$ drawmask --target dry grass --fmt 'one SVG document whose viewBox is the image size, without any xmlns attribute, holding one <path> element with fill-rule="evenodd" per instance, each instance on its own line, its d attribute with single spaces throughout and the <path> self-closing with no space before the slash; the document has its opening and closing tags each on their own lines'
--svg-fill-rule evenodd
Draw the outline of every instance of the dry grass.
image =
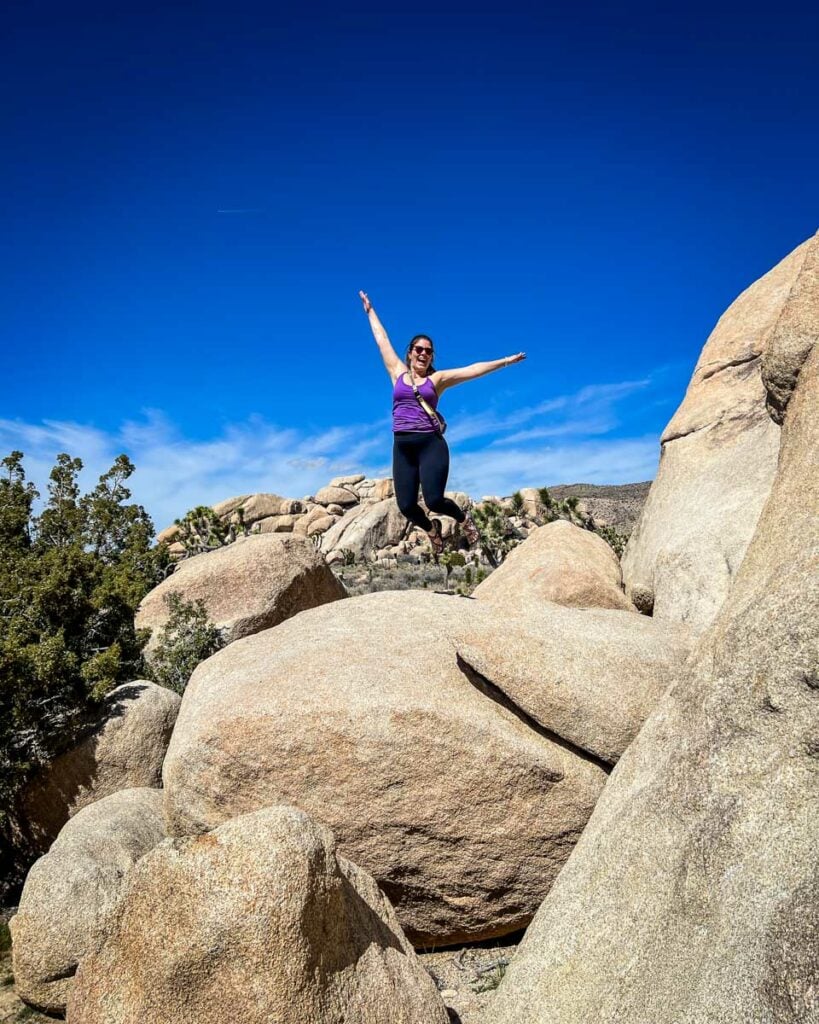
<svg viewBox="0 0 819 1024">
<path fill-rule="evenodd" d="M 470 594 L 477 584 L 491 572 L 491 568 L 482 566 L 478 570 L 477 566 L 452 567 L 448 585 L 444 566 L 431 563 L 418 563 L 405 555 L 394 568 L 374 564 L 356 564 L 349 566 L 335 566 L 334 571 L 351 596 L 380 591 L 426 589 L 435 592 Z"/>
</svg>

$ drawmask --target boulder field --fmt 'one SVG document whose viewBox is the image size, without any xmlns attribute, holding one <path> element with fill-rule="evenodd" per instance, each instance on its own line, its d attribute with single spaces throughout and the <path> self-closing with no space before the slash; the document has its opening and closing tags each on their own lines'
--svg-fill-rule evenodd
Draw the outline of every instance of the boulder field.
<svg viewBox="0 0 819 1024">
<path fill-rule="evenodd" d="M 414 942 L 450 943 L 501 935 L 526 924 L 548 890 L 582 830 L 614 762 L 687 653 L 686 642 L 633 612 L 589 611 L 539 603 L 529 619 L 506 619 L 488 603 L 415 591 L 370 594 L 308 611 L 275 628 L 238 642 L 199 665 L 189 683 L 163 770 L 167 827 L 171 835 L 201 834 L 233 816 L 276 803 L 296 804 L 334 831 L 342 853 L 372 873 L 394 904 L 404 928 Z M 492 661 L 492 651 L 508 648 L 511 633 L 517 677 L 506 662 Z M 618 708 L 611 725 L 605 711 Z M 596 709 L 595 695 L 606 694 Z"/>
<path fill-rule="evenodd" d="M 620 568 L 600 539 L 564 522 L 534 530 L 471 599 L 419 591 L 385 592 L 347 599 L 304 582 L 330 570 L 306 534 L 330 529 L 327 556 L 343 557 L 344 535 L 362 549 L 397 530 L 383 489 L 359 477 L 338 477 L 313 507 L 266 494 L 230 499 L 272 530 L 294 515 L 293 536 L 271 531 L 188 561 L 168 582 L 197 578 L 185 596 L 201 597 L 233 642 L 197 667 L 178 710 L 151 699 L 176 720 L 162 768 L 163 791 L 88 789 L 89 799 L 32 871 L 13 927 L 18 984 L 30 1002 L 58 1013 L 67 1000 L 69 1024 L 143 1024 L 248 1021 L 444 1024 L 448 1014 L 409 944 L 443 945 L 496 937 L 530 925 L 490 1007 L 490 1024 L 808 1024 L 819 1019 L 819 343 L 819 235 L 801 246 L 735 301 L 706 343 L 684 401 L 664 434 L 660 470 Z M 244 566 L 231 595 L 226 558 Z M 61 803 L 63 819 L 79 808 L 72 791 Z M 150 785 L 157 785 L 156 758 L 145 757 Z M 128 817 L 139 800 L 146 804 L 136 825 Z M 289 597 L 271 600 L 270 579 Z"/>
</svg>

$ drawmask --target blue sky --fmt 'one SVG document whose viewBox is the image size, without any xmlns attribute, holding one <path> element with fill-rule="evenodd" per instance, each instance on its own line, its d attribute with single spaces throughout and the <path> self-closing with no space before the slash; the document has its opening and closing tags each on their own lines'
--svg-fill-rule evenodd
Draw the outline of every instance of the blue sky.
<svg viewBox="0 0 819 1024">
<path fill-rule="evenodd" d="M 399 350 L 419 330 L 433 335 L 440 367 L 527 350 L 528 361 L 447 393 L 442 406 L 451 425 L 452 486 L 478 495 L 558 482 L 623 482 L 653 476 L 660 433 L 679 401 L 703 343 L 720 314 L 738 293 L 819 227 L 817 196 L 819 78 L 817 9 L 691 4 L 672 12 L 650 5 L 439 4 L 282 6 L 268 3 L 125 5 L 35 3 L 5 6 L 0 71 L 2 137 L 0 275 L 5 384 L 0 412 L 0 447 L 25 451 L 30 474 L 41 484 L 57 450 L 82 456 L 92 476 L 124 449 L 137 464 L 133 490 L 161 526 L 194 504 L 258 489 L 301 497 L 341 472 L 390 473 L 389 386 L 356 296 L 367 289 Z"/>
</svg>

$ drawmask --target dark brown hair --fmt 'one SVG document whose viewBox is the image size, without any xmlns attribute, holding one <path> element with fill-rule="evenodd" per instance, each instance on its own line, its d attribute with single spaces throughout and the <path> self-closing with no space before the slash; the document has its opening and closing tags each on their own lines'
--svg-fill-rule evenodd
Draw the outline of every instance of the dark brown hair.
<svg viewBox="0 0 819 1024">
<path fill-rule="evenodd" d="M 435 371 L 434 362 L 434 350 L 435 346 L 431 336 L 424 334 L 417 334 L 409 342 L 405 356 L 405 363 L 408 368 L 410 367 L 410 359 L 413 347 L 420 340 L 425 340 L 429 342 L 433 350 L 428 369 L 428 376 Z"/>
</svg>

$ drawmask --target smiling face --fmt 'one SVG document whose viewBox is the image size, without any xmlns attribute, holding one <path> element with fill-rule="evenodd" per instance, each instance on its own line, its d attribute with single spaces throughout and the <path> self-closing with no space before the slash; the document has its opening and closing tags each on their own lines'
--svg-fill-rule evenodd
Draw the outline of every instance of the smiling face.
<svg viewBox="0 0 819 1024">
<path fill-rule="evenodd" d="M 424 335 L 417 335 L 411 340 L 407 354 L 407 364 L 414 375 L 424 377 L 428 375 L 433 370 L 433 344 L 430 338 Z"/>
</svg>

